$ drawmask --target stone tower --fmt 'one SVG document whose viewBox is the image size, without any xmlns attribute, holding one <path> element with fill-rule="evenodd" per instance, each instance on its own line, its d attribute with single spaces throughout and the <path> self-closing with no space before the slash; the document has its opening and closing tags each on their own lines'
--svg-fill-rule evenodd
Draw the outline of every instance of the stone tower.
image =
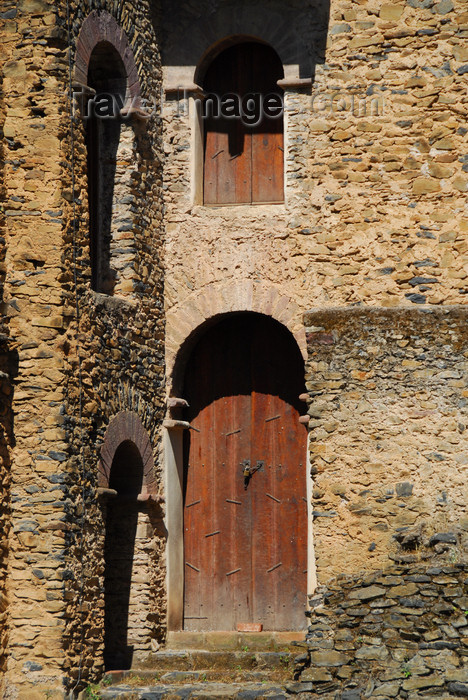
<svg viewBox="0 0 468 700">
<path fill-rule="evenodd" d="M 208 1 L 4 0 L 0 12 L 2 168 L 1 354 L 0 663 L 4 697 L 25 700 L 71 697 L 107 669 L 149 657 L 171 632 L 190 629 L 186 607 L 196 601 L 195 627 L 204 625 L 203 597 L 214 580 L 229 580 L 226 606 L 237 604 L 236 576 L 243 566 L 206 555 L 204 570 L 195 558 L 212 546 L 232 554 L 234 543 L 216 538 L 247 494 L 246 538 L 239 550 L 264 568 L 261 591 L 265 629 L 281 605 L 262 591 L 286 590 L 285 618 L 274 617 L 270 627 L 296 628 L 310 595 L 332 576 L 382 570 L 406 535 L 418 548 L 439 532 L 437 554 L 458 562 L 466 544 L 467 312 L 467 140 L 468 8 L 464 0 L 408 0 L 389 4 L 379 0 Z M 206 104 L 243 90 L 239 116 L 214 118 Z M 278 95 L 282 108 L 278 118 L 251 124 L 252 106 L 275 106 Z M 286 558 L 297 545 L 298 582 L 291 581 Z M 214 630 L 245 619 L 212 618 Z M 252 523 L 260 522 L 270 538 L 258 538 Z M 275 548 L 291 523 L 295 533 Z M 256 607 L 239 612 L 255 621 Z M 187 523 L 203 545 L 187 535 Z"/>
</svg>

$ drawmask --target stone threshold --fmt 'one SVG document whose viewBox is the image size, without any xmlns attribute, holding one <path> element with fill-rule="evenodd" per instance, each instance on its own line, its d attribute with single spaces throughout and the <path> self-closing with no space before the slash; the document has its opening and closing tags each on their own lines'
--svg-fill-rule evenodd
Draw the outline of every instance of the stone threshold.
<svg viewBox="0 0 468 700">
<path fill-rule="evenodd" d="M 287 650 L 291 647 L 295 647 L 295 642 L 304 642 L 306 631 L 275 631 L 253 632 L 221 631 L 215 631 L 197 632 L 187 631 L 167 632 L 166 649 L 180 650 L 201 649 L 217 651 L 227 650 L 252 651 L 270 651 Z"/>
<path fill-rule="evenodd" d="M 230 700 L 254 700 L 264 698 L 271 698 L 271 700 L 291 700 L 295 698 L 299 700 L 308 700 L 312 697 L 318 697 L 312 692 L 313 684 L 309 683 L 291 683 L 284 685 L 269 683 L 258 684 L 254 683 L 201 683 L 199 684 L 178 686 L 161 684 L 154 686 L 137 687 L 130 685 L 117 687 L 111 687 L 100 690 L 100 699 L 105 700 L 174 700 L 192 698 L 196 698 L 200 700 L 219 700 L 223 698 Z"/>
</svg>

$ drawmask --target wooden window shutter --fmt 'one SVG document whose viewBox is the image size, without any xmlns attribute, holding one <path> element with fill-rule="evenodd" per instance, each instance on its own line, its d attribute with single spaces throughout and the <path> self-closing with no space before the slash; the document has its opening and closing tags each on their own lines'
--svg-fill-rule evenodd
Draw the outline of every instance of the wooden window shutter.
<svg viewBox="0 0 468 700">
<path fill-rule="evenodd" d="M 204 203 L 211 205 L 265 203 L 280 202 L 284 200 L 283 158 L 283 115 L 272 118 L 264 115 L 263 104 L 266 96 L 276 94 L 282 104 L 282 94 L 276 83 L 283 75 L 282 65 L 276 53 L 268 46 L 248 41 L 226 49 L 213 62 L 207 72 L 203 85 L 206 95 L 204 107 Z M 231 112 L 235 112 L 236 99 L 240 114 L 234 117 L 228 116 L 224 110 L 227 103 L 232 104 Z M 247 102 L 248 95 L 254 96 Z"/>
</svg>

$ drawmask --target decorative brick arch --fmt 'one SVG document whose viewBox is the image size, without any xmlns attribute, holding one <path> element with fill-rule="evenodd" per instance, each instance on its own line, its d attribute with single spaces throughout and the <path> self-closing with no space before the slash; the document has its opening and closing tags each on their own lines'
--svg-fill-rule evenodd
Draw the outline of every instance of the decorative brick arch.
<svg viewBox="0 0 468 700">
<path fill-rule="evenodd" d="M 166 315 L 166 357 L 168 376 L 172 376 L 177 357 L 185 341 L 203 324 L 211 318 L 233 312 L 248 311 L 267 315 L 278 321 L 290 331 L 297 343 L 304 360 L 307 358 L 307 352 L 305 331 L 302 321 L 302 311 L 296 302 L 281 293 L 276 287 L 248 280 L 241 282 L 210 286 L 202 291 L 190 296 L 187 300 L 168 311 Z"/>
<path fill-rule="evenodd" d="M 94 9 L 83 22 L 77 41 L 75 58 L 74 79 L 78 84 L 87 85 L 89 64 L 92 53 L 96 46 L 102 42 L 110 43 L 118 53 L 123 63 L 126 75 L 127 89 L 127 104 L 129 103 L 134 107 L 140 107 L 140 85 L 134 55 L 126 34 L 112 15 L 105 11 L 98 12 Z"/>
<path fill-rule="evenodd" d="M 156 495 L 157 487 L 154 471 L 153 450 L 149 436 L 137 413 L 126 411 L 117 414 L 111 421 L 104 436 L 104 441 L 101 447 L 98 471 L 98 486 L 102 488 L 109 488 L 110 473 L 114 457 L 118 447 L 125 441 L 130 441 L 138 448 L 143 464 L 143 495 Z"/>
</svg>

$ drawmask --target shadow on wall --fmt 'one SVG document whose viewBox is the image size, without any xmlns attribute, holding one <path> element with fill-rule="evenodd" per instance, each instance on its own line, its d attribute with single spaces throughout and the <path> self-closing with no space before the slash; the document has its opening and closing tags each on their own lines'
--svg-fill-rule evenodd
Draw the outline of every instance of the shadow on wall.
<svg viewBox="0 0 468 700">
<path fill-rule="evenodd" d="M 304 362 L 294 337 L 283 325 L 268 316 L 251 312 L 229 313 L 215 323 L 203 324 L 193 340 L 189 339 L 181 351 L 174 381 L 175 387 L 179 383 L 181 396 L 188 399 L 190 420 L 196 417 L 201 410 L 222 398 L 241 395 L 263 394 L 276 396 L 295 408 L 300 415 L 306 409 L 298 396 L 305 391 L 304 380 Z M 219 372 L 220 382 L 214 379 L 216 368 Z M 183 372 L 185 378 L 184 387 L 180 376 Z M 205 372 L 201 373 L 197 367 L 205 367 Z"/>
<path fill-rule="evenodd" d="M 105 615 L 104 658 L 106 670 L 128 669 L 132 666 L 133 647 L 128 645 L 128 636 L 132 575 L 135 553 L 135 544 L 140 506 L 136 498 L 142 490 L 143 480 L 143 460 L 137 447 L 130 441 L 124 441 L 116 451 L 111 469 L 109 487 L 118 493 L 117 499 L 108 502 L 107 509 L 104 553 L 105 559 Z"/>
<path fill-rule="evenodd" d="M 110 254 L 112 231 L 114 188 L 117 163 L 117 156 L 121 135 L 121 121 L 115 117 L 117 105 L 124 105 L 126 90 L 125 66 L 112 45 L 106 42 L 100 42 L 93 51 L 90 60 L 87 80 L 89 87 L 96 92 L 96 97 L 86 103 L 86 136 L 88 169 L 88 194 L 90 229 L 91 284 L 94 291 L 113 294 L 116 274 L 111 268 Z"/>
<path fill-rule="evenodd" d="M 314 77 L 316 64 L 324 64 L 330 5 L 329 0 L 292 0 L 286 4 L 278 0 L 263 0 L 255 4 L 242 0 L 202 0 L 196 7 L 180 1 L 164 0 L 162 15 L 166 23 L 162 26 L 163 42 L 163 66 L 197 66 L 213 45 L 228 36 L 247 35 L 266 42 L 273 47 L 280 57 L 283 65 L 297 66 L 297 77 L 306 78 Z"/>
</svg>

